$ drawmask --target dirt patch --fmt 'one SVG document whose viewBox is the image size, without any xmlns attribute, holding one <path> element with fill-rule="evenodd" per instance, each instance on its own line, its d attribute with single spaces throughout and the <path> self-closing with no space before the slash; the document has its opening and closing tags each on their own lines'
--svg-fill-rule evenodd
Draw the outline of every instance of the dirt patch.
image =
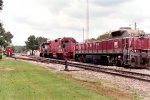
<svg viewBox="0 0 150 100">
<path fill-rule="evenodd" d="M 15 70 L 16 69 L 10 68 L 4 68 L 0 67 L 0 72 L 7 72 Z"/>
</svg>

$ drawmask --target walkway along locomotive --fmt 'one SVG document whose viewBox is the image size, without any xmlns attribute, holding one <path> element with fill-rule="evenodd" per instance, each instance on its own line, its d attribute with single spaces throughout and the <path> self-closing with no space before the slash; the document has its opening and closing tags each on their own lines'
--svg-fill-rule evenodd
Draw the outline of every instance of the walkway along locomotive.
<svg viewBox="0 0 150 100">
<path fill-rule="evenodd" d="M 106 40 L 100 41 L 87 42 L 81 43 L 77 43 L 74 38 L 69 37 L 59 38 L 55 40 L 51 41 L 46 42 L 48 43 L 43 43 L 40 47 L 40 56 L 49 57 L 56 57 L 62 59 L 66 58 L 70 59 L 74 58 L 77 61 L 92 63 L 96 64 L 111 65 L 124 66 L 122 65 L 129 66 L 136 68 L 146 68 L 150 66 L 150 38 L 144 33 L 145 32 L 140 30 L 136 30 L 126 27 L 124 27 L 110 33 L 110 37 Z"/>
</svg>

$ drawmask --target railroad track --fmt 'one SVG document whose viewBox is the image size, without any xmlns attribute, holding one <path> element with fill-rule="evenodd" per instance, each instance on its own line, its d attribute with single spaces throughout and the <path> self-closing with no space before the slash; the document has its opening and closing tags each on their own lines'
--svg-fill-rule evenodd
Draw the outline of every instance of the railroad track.
<svg viewBox="0 0 150 100">
<path fill-rule="evenodd" d="M 81 68 L 88 70 L 96 71 L 97 72 L 101 72 L 113 75 L 120 76 L 128 78 L 130 78 L 146 82 L 150 82 L 150 75 L 146 74 L 140 73 L 129 71 L 119 70 L 121 69 L 107 68 L 101 67 L 97 65 L 83 63 L 71 61 L 68 61 L 68 65 L 71 66 Z M 13 57 L 16 59 L 29 60 L 46 63 L 54 63 L 61 64 L 65 65 L 65 61 L 63 60 L 53 59 L 49 58 L 37 57 L 29 57 L 31 58 L 23 57 Z"/>
</svg>

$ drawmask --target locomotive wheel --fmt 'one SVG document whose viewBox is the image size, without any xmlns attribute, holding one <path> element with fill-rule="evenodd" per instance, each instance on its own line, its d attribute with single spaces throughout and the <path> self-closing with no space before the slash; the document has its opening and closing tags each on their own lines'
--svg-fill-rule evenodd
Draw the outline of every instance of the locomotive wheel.
<svg viewBox="0 0 150 100">
<path fill-rule="evenodd" d="M 115 60 L 112 60 L 112 65 L 114 66 L 118 65 L 117 64 Z"/>
<path fill-rule="evenodd" d="M 123 66 L 122 61 L 121 60 L 117 60 L 117 64 L 115 64 L 119 67 Z"/>
<path fill-rule="evenodd" d="M 111 66 L 113 65 L 113 60 L 111 59 L 108 60 L 108 65 Z"/>
<path fill-rule="evenodd" d="M 84 62 L 85 64 L 86 60 L 85 56 L 84 55 L 82 58 L 82 62 Z"/>
<path fill-rule="evenodd" d="M 40 53 L 40 57 L 43 57 L 43 55 L 44 54 Z"/>
<path fill-rule="evenodd" d="M 78 59 L 75 55 L 75 61 L 78 61 Z"/>
<path fill-rule="evenodd" d="M 78 61 L 81 62 L 82 62 L 82 57 L 80 57 L 82 56 L 78 57 Z"/>
<path fill-rule="evenodd" d="M 47 54 L 45 52 L 44 57 L 46 57 L 47 59 Z"/>
<path fill-rule="evenodd" d="M 136 58 L 131 58 L 131 67 L 134 67 L 132 68 L 136 67 Z"/>
<path fill-rule="evenodd" d="M 49 58 L 53 58 L 53 55 L 51 54 L 49 54 Z"/>
</svg>

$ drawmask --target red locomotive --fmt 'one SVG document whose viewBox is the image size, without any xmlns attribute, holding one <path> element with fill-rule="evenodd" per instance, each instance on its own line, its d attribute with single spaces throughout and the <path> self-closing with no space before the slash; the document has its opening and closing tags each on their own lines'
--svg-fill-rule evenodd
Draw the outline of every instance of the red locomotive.
<svg viewBox="0 0 150 100">
<path fill-rule="evenodd" d="M 43 43 L 40 47 L 40 56 L 47 57 L 55 57 L 60 59 L 69 58 L 67 59 L 73 58 L 73 53 L 75 49 L 75 45 L 76 41 L 74 38 L 69 37 L 65 37 L 63 38 L 59 38 L 55 40 L 51 41 L 46 42 L 48 43 Z"/>
<path fill-rule="evenodd" d="M 73 58 L 77 61 L 92 63 L 99 64 L 107 65 L 111 65 L 124 66 L 122 65 L 130 66 L 136 68 L 146 68 L 150 66 L 150 39 L 143 31 L 139 30 L 134 30 L 130 28 L 126 27 L 124 28 L 120 28 L 119 30 L 111 32 L 109 39 L 101 41 L 88 42 L 82 43 L 76 43 L 75 39 L 69 37 L 59 38 L 53 41 L 48 41 L 47 43 L 43 43 L 40 48 L 40 56 L 49 57 L 54 57 L 63 59 L 65 58 L 69 58 L 69 59 Z"/>
<path fill-rule="evenodd" d="M 140 67 L 141 68 L 145 68 L 150 66 L 149 59 L 150 61 L 150 38 L 148 38 L 144 32 L 139 30 L 134 30 L 130 28 L 122 28 L 118 30 L 111 32 L 110 37 L 109 39 L 102 41 L 90 42 L 84 43 L 80 43 L 76 44 L 75 55 L 75 60 L 79 61 L 88 62 L 99 64 L 116 65 L 120 66 L 125 65 L 129 65 L 132 67 L 136 67 L 136 68 Z"/>
<path fill-rule="evenodd" d="M 11 57 L 14 53 L 14 49 L 11 47 L 6 47 L 4 51 L 4 53 L 7 57 Z"/>
</svg>

